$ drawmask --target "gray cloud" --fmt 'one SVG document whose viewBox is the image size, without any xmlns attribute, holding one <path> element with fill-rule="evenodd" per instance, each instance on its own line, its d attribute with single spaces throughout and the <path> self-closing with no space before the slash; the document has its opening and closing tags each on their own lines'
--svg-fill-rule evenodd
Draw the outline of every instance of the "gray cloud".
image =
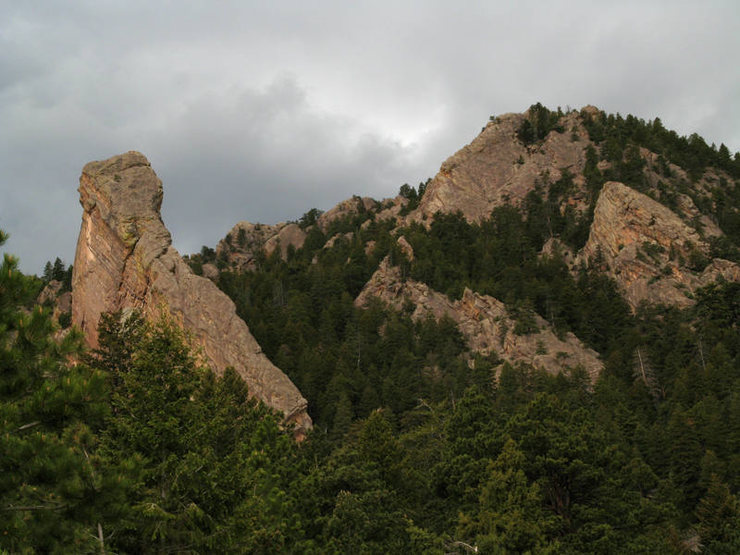
<svg viewBox="0 0 740 555">
<path fill-rule="evenodd" d="M 328 208 L 354 192 L 370 191 L 385 196 L 394 194 L 400 184 L 394 181 L 407 165 L 410 149 L 366 129 L 357 121 L 316 111 L 309 106 L 305 91 L 291 78 L 283 77 L 262 91 L 232 90 L 224 94 L 203 96 L 188 107 L 178 118 L 152 137 L 146 150 L 164 182 L 173 185 L 165 191 L 165 221 L 191 251 L 205 242 L 212 244 L 224 235 L 233 224 L 242 219 L 271 222 L 297 218 L 311 207 Z"/>
<path fill-rule="evenodd" d="M 146 2 L 106 3 L 86 1 L 20 3 L 0 0 L 0 227 L 13 234 L 6 250 L 20 255 L 25 271 L 39 272 L 45 260 L 60 256 L 71 262 L 81 215 L 75 186 L 83 163 L 135 148 L 147 155 L 165 184 L 164 218 L 180 251 L 190 252 L 217 241 L 238 219 L 269 222 L 296 218 L 313 206 L 324 209 L 353 194 L 392 196 L 403 182 L 416 183 L 434 174 L 443 160 L 472 139 L 491 114 L 523 110 L 538 100 L 553 108 L 594 104 L 608 111 L 660 119 L 683 135 L 698 132 L 709 141 L 740 149 L 740 78 L 731 60 L 740 47 L 740 9 L 735 2 L 392 2 L 355 3 L 257 2 Z"/>
</svg>

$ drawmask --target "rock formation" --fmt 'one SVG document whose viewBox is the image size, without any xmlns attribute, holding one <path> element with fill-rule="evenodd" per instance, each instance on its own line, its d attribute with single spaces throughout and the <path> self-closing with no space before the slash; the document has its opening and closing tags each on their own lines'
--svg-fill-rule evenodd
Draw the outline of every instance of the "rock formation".
<svg viewBox="0 0 740 555">
<path fill-rule="evenodd" d="M 399 195 L 392 199 L 385 199 L 380 203 L 378 212 L 374 215 L 376 221 L 392 220 L 398 223 L 401 218 L 401 213 L 408 204 L 409 200 Z M 366 225 L 367 222 L 363 224 Z"/>
<path fill-rule="evenodd" d="M 279 226 L 260 224 L 255 224 L 245 221 L 240 221 L 227 233 L 226 237 L 219 242 L 216 248 L 217 258 L 226 260 L 230 267 L 243 271 L 255 269 L 257 253 L 264 248 L 265 243 L 279 232 Z"/>
<path fill-rule="evenodd" d="M 230 267 L 243 271 L 256 269 L 256 255 L 263 250 L 269 256 L 279 247 L 281 256 L 286 261 L 288 249 L 292 247 L 298 249 L 302 247 L 306 238 L 306 232 L 294 223 L 280 223 L 275 225 L 255 224 L 245 221 L 241 221 L 230 230 L 226 237 L 219 242 L 216 251 L 217 257 L 224 259 Z"/>
<path fill-rule="evenodd" d="M 708 244 L 699 234 L 674 212 L 643 194 L 618 182 L 607 182 L 599 195 L 587 243 L 579 254 L 579 260 L 592 260 L 618 283 L 627 301 L 634 309 L 643 301 L 686 307 L 693 303 L 691 293 L 697 288 L 708 284 L 720 275 L 729 280 L 736 280 L 740 270 L 736 264 L 718 258 L 700 273 L 697 267 L 702 259 L 707 259 L 710 249 Z"/>
<path fill-rule="evenodd" d="M 429 184 L 419 206 L 410 216 L 410 220 L 419 221 L 430 218 L 437 212 L 449 213 L 460 211 L 468 221 L 479 221 L 488 217 L 494 208 L 508 202 L 519 205 L 545 172 L 549 172 L 550 180 L 555 181 L 560 178 L 562 169 L 568 168 L 570 172 L 579 176 L 585 164 L 586 141 L 571 139 L 571 130 L 580 135 L 587 135 L 576 112 L 563 116 L 561 122 L 566 132 L 551 131 L 541 144 L 525 145 L 517 139 L 517 132 L 527 114 L 508 114 L 500 116 L 491 121 L 473 141 L 445 161 L 437 174 Z"/>
<path fill-rule="evenodd" d="M 339 203 L 329 210 L 321 214 L 317 220 L 317 224 L 320 230 L 325 233 L 329 230 L 330 224 L 343 218 L 363 212 L 367 212 L 375 210 L 378 206 L 378 202 L 371 198 L 354 196 Z"/>
<path fill-rule="evenodd" d="M 514 334 L 516 323 L 509 315 L 503 303 L 490 296 L 478 294 L 466 289 L 461 300 L 452 301 L 445 295 L 430 288 L 425 284 L 408 279 L 402 279 L 400 268 L 392 266 L 386 258 L 355 300 L 356 306 L 365 306 L 374 296 L 397 310 L 401 310 L 410 301 L 414 307 L 412 318 L 416 320 L 432 315 L 436 320 L 446 315 L 454 321 L 465 338 L 471 351 L 487 355 L 495 352 L 501 358 L 512 363 L 525 362 L 554 373 L 581 365 L 587 372 L 593 382 L 604 368 L 596 352 L 586 347 L 569 331 L 562 340 L 558 338 L 545 320 L 536 315 L 532 314 L 539 332 L 523 335 Z"/>
<path fill-rule="evenodd" d="M 304 244 L 306 237 L 306 232 L 294 223 L 290 223 L 281 226 L 277 234 L 268 239 L 264 245 L 265 253 L 269 256 L 279 247 L 282 259 L 287 261 L 287 255 L 289 248 L 300 249 Z"/>
<path fill-rule="evenodd" d="M 57 280 L 52 279 L 44 288 L 37 298 L 37 304 L 51 307 L 51 317 L 61 327 L 54 334 L 55 339 L 62 339 L 70 330 L 69 325 L 71 316 L 72 302 L 71 291 L 65 290 L 62 282 Z"/>
<path fill-rule="evenodd" d="M 653 198 L 622 184 L 610 182 L 603 187 L 597 202 L 588 242 L 577 255 L 555 237 L 546 243 L 542 254 L 553 254 L 555 246 L 573 271 L 591 259 L 596 260 L 607 274 L 616 280 L 630 306 L 634 309 L 643 301 L 686 307 L 693 303 L 693 291 L 719 277 L 733 281 L 740 272 L 738 265 L 723 259 L 711 260 L 709 239 L 723 236 L 722 231 L 711 217 L 698 209 L 694 199 L 701 199 L 705 205 L 713 190 L 730 177 L 710 168 L 697 180 L 691 181 L 684 169 L 641 147 L 638 151 L 643 164 L 641 185 Z M 492 119 L 475 139 L 444 162 L 439 172 L 428 185 L 418 207 L 406 217 L 405 222 L 429 222 L 437 212 L 449 213 L 460 211 L 469 222 L 476 222 L 488 218 L 496 207 L 509 203 L 518 206 L 539 184 L 542 195 L 547 195 L 549 185 L 557 181 L 566 169 L 572 175 L 573 186 L 559 208 L 563 214 L 568 205 L 583 215 L 588 207 L 588 194 L 584 172 L 587 147 L 592 146 L 597 155 L 602 147 L 591 141 L 584 125 L 584 118 L 603 118 L 603 113 L 593 106 L 587 106 L 579 112 L 569 112 L 559 118 L 555 127 L 541 140 L 526 145 L 517 134 L 531 114 L 506 114 Z M 612 173 L 613 162 L 599 160 L 598 170 Z"/>
<path fill-rule="evenodd" d="M 208 279 L 194 275 L 171 244 L 171 238 L 161 219 L 162 185 L 145 157 L 138 152 L 130 152 L 102 161 L 89 163 L 83 168 L 79 188 L 83 217 L 73 270 L 72 319 L 83 331 L 90 346 L 96 348 L 98 339 L 97 328 L 101 313 L 138 308 L 147 318 L 155 319 L 165 312 L 190 333 L 215 372 L 220 373 L 231 365 L 247 383 L 250 393 L 284 414 L 286 423 L 295 425 L 296 435 L 302 435 L 312 424 L 306 412 L 307 403 L 293 383 L 264 355 L 246 325 L 237 315 L 233 302 Z"/>
</svg>

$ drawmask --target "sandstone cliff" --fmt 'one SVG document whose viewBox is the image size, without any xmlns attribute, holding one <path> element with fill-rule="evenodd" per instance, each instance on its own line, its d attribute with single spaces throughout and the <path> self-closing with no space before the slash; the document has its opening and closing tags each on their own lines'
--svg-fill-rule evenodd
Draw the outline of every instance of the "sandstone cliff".
<svg viewBox="0 0 740 555">
<path fill-rule="evenodd" d="M 516 323 L 509 315 L 503 303 L 493 297 L 478 294 L 466 289 L 461 300 L 451 302 L 447 296 L 430 288 L 425 284 L 408 279 L 402 279 L 400 268 L 392 266 L 386 258 L 355 300 L 356 306 L 365 306 L 372 297 L 378 298 L 397 310 L 401 310 L 409 301 L 414 305 L 413 319 L 418 320 L 431 315 L 438 319 L 446 315 L 454 321 L 465 338 L 471 351 L 487 355 L 494 352 L 501 358 L 512 363 L 524 362 L 552 373 L 556 373 L 581 365 L 588 373 L 592 381 L 596 380 L 603 367 L 597 353 L 583 345 L 572 333 L 567 333 L 562 340 L 557 337 L 545 320 L 536 315 L 532 315 L 539 331 L 525 335 L 517 335 L 514 331 Z"/>
<path fill-rule="evenodd" d="M 408 218 L 413 221 L 421 221 L 430 218 L 437 212 L 452 212 L 461 211 L 468 221 L 479 221 L 488 217 L 494 208 L 508 202 L 518 205 L 534 187 L 535 183 L 546 171 L 553 182 L 560 178 L 562 169 L 566 168 L 576 176 L 576 183 L 582 183 L 581 175 L 585 162 L 585 150 L 587 142 L 583 140 L 572 140 L 573 132 L 578 136 L 587 135 L 581 124 L 579 115 L 573 112 L 561 118 L 562 128 L 568 132 L 551 131 L 541 144 L 525 145 L 517 137 L 517 132 L 527 114 L 505 114 L 492 120 L 473 141 L 445 161 L 437 174 L 429 184 L 419 206 Z"/>
<path fill-rule="evenodd" d="M 686 307 L 693 303 L 692 294 L 695 289 L 716 280 L 718 276 L 734 281 L 738 279 L 740 268 L 732 262 L 716 259 L 704 268 L 710 252 L 709 244 L 679 216 L 666 207 L 643 194 L 618 182 L 607 182 L 598 197 L 588 241 L 578 256 L 581 261 L 591 260 L 602 270 L 615 279 L 633 310 L 643 301 Z M 722 233 L 713 229 L 713 233 Z"/>
<path fill-rule="evenodd" d="M 191 333 L 215 372 L 220 373 L 228 366 L 233 366 L 248 385 L 250 393 L 284 414 L 286 423 L 294 424 L 297 434 L 303 434 L 311 425 L 306 401 L 290 380 L 266 358 L 244 322 L 237 316 L 233 302 L 208 279 L 194 275 L 171 244 L 171 238 L 161 219 L 162 185 L 145 157 L 138 152 L 130 152 L 106 160 L 87 164 L 82 171 L 79 190 L 84 214 L 74 263 L 72 305 L 72 321 L 83 330 L 90 347 L 97 346 L 97 327 L 101 313 L 131 308 L 140 310 L 148 318 L 156 318 L 164 311 Z"/>
</svg>

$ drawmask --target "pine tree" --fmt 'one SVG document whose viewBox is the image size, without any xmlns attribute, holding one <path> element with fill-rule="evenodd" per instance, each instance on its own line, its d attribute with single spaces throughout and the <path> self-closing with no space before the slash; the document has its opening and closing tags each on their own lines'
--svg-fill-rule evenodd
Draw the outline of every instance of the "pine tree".
<svg viewBox="0 0 740 555">
<path fill-rule="evenodd" d="M 524 472 L 525 456 L 517 447 L 515 442 L 509 438 L 505 444 L 501 454 L 489 465 L 486 481 L 481 490 L 478 513 L 474 519 L 462 514 L 457 534 L 466 538 L 474 537 L 477 544 L 486 552 L 516 552 L 521 553 L 535 550 L 539 552 L 546 548 L 552 552 L 557 552 L 557 542 L 550 539 L 559 527 L 559 518 L 545 509 L 543 496 L 537 483 L 530 483 Z"/>
<path fill-rule="evenodd" d="M 57 257 L 54 262 L 52 269 L 51 276 L 53 280 L 62 281 L 65 279 L 66 270 L 64 262 L 58 257 Z"/>
<path fill-rule="evenodd" d="M 45 283 L 46 283 L 50 282 L 53 278 L 53 269 L 52 265 L 50 261 L 47 261 L 44 267 L 43 275 L 42 278 Z"/>
<path fill-rule="evenodd" d="M 138 487 L 129 495 L 129 511 L 115 523 L 116 547 L 126 552 L 185 551 L 281 551 L 289 539 L 299 536 L 298 522 L 288 516 L 293 503 L 286 492 L 296 469 L 292 468 L 295 444 L 285 431 L 280 430 L 278 417 L 264 406 L 249 398 L 245 383 L 230 368 L 220 379 L 198 362 L 183 331 L 166 319 L 150 325 L 133 314 L 127 321 L 118 314 L 102 319 L 96 365 L 108 374 L 113 388 L 112 413 L 103 432 L 101 451 L 107 461 L 128 460 L 139 478 Z"/>
<path fill-rule="evenodd" d="M 707 492 L 700 500 L 695 510 L 702 542 L 706 546 L 713 552 L 736 552 L 740 547 L 740 505 L 736 497 L 732 495 L 728 487 L 717 475 L 712 474 Z"/>
<path fill-rule="evenodd" d="M 97 432 L 107 411 L 107 392 L 103 377 L 83 364 L 71 363 L 80 354 L 81 344 L 79 335 L 73 332 L 58 341 L 51 336 L 55 330 L 47 309 L 31 305 L 37 289 L 36 283 L 17 270 L 17 260 L 6 254 L 0 269 L 0 454 L 0 551 L 19 552 L 71 552 L 104 551 L 110 531 L 105 520 L 115 518 L 120 508 L 121 478 L 103 466 L 97 452 L 98 442 Z M 0 245 L 4 237 L 0 231 Z"/>
<path fill-rule="evenodd" d="M 656 403 L 662 399 L 665 395 L 651 364 L 644 346 L 637 346 L 634 352 L 633 359 L 633 374 L 635 381 L 642 383 Z"/>
</svg>

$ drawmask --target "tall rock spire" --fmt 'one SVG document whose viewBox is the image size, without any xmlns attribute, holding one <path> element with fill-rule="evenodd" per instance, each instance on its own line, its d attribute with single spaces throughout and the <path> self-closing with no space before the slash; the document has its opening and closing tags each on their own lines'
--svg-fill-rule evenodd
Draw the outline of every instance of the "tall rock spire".
<svg viewBox="0 0 740 555">
<path fill-rule="evenodd" d="M 219 374 L 231 365 L 245 381 L 251 394 L 284 414 L 286 423 L 294 425 L 298 436 L 311 427 L 311 420 L 306 411 L 308 403 L 287 376 L 267 359 L 243 320 L 238 317 L 233 302 L 210 281 L 194 274 L 171 244 L 171 236 L 161 220 L 162 184 L 144 155 L 133 151 L 102 161 L 92 162 L 83 167 L 79 189 L 83 215 L 73 269 L 72 317 L 74 323 L 82 329 L 89 345 L 94 348 L 98 343 L 97 326 L 102 313 L 128 309 L 139 309 L 147 318 L 156 319 L 165 311 L 181 326 L 190 332 L 214 371 Z"/>
</svg>

